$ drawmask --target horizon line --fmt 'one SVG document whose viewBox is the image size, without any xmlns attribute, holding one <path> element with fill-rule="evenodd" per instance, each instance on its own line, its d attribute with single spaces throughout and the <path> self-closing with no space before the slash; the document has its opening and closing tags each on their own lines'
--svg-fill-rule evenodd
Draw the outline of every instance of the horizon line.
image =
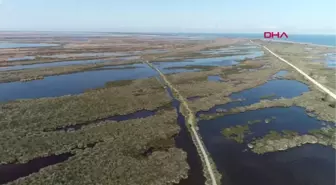
<svg viewBox="0 0 336 185">
<path fill-rule="evenodd" d="M 172 31 L 166 31 L 168 32 L 160 31 L 87 31 L 71 30 L 73 31 L 67 30 L 59 30 L 55 31 L 47 30 L 1 30 L 0 28 L 0 32 L 74 32 L 93 33 L 129 33 L 133 34 L 135 33 L 160 34 L 263 34 L 263 32 L 190 32 Z M 305 32 L 297 33 L 299 32 L 294 33 L 286 32 L 292 35 L 335 35 L 336 37 L 336 33 L 311 33 Z"/>
</svg>

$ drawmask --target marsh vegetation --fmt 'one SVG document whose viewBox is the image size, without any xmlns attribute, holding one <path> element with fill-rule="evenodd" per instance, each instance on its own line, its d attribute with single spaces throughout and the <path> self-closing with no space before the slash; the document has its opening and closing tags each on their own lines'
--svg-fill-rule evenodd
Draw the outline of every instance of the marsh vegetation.
<svg viewBox="0 0 336 185">
<path fill-rule="evenodd" d="M 54 156 L 68 156 L 62 160 L 42 166 L 36 171 L 11 179 L 8 184 L 66 184 L 73 185 L 110 184 L 165 185 L 190 182 L 186 177 L 204 176 L 208 179 L 209 174 L 199 171 L 202 165 L 202 159 L 195 157 L 199 148 L 190 145 L 193 138 L 188 135 L 183 116 L 186 112 L 177 102 L 166 95 L 167 88 L 154 77 L 146 75 L 146 79 L 124 79 L 108 82 L 103 86 L 88 88 L 81 94 L 56 97 L 18 100 L 0 103 L 0 152 L 0 183 L 2 177 L 7 176 L 3 171 L 15 166 L 28 165 L 39 159 L 47 159 Z M 241 45 L 240 39 L 218 39 L 214 41 L 190 41 L 144 40 L 132 38 L 117 38 L 111 39 L 92 38 L 91 43 L 71 42 L 64 43 L 54 48 L 5 49 L 0 51 L 1 59 L 18 56 L 47 56 L 43 59 L 39 58 L 25 61 L 14 61 L 10 65 L 41 63 L 51 63 L 62 59 L 56 59 L 51 56 L 105 52 L 130 52 L 154 49 L 165 51 L 154 53 L 141 53 L 141 60 L 116 61 L 109 57 L 98 63 L 7 71 L 0 71 L 0 82 L 7 82 L 39 80 L 49 76 L 90 71 L 110 70 L 111 74 L 116 70 L 125 69 L 136 70 L 141 67 L 131 66 L 145 60 L 150 60 L 155 63 L 167 64 L 171 62 L 180 63 L 186 59 L 196 59 L 187 61 L 196 63 L 182 66 L 171 65 L 167 70 L 200 70 L 195 72 L 185 72 L 166 75 L 168 79 L 188 101 L 189 106 L 201 121 L 213 120 L 224 115 L 232 115 L 265 108 L 286 107 L 298 106 L 303 108 L 311 115 L 334 124 L 335 102 L 312 86 L 304 79 L 295 74 L 290 68 L 266 52 L 263 56 L 248 58 L 240 57 L 251 51 L 250 46 Z M 256 117 L 240 122 L 238 118 L 232 125 L 214 129 L 216 133 L 207 133 L 231 140 L 229 148 L 235 144 L 245 146 L 244 151 L 250 148 L 252 152 L 260 154 L 285 150 L 309 143 L 335 147 L 335 128 L 329 125 L 319 129 L 314 129 L 302 134 L 292 130 L 271 130 L 264 135 L 251 138 L 254 133 L 260 131 L 252 129 L 260 127 L 275 128 L 279 127 L 282 114 L 269 114 L 261 118 Z M 258 94 L 256 100 L 251 101 L 246 97 L 233 98 L 232 94 L 252 89 L 267 83 L 282 69 L 289 72 L 280 78 L 295 80 L 308 84 L 310 91 L 291 98 L 282 98 L 275 92 Z M 333 89 L 333 86 L 324 79 L 332 76 L 330 72 L 317 65 L 309 71 L 317 78 Z M 216 57 L 232 57 L 238 59 L 226 66 L 216 63 Z M 228 49 L 230 44 L 238 48 L 234 52 L 222 53 L 213 50 Z M 241 107 L 219 108 L 215 110 L 216 106 L 235 102 Z M 299 59 L 300 55 L 279 50 L 281 54 L 288 55 L 289 59 Z M 209 76 L 219 77 L 221 82 L 207 80 Z M 306 70 L 313 65 L 304 65 L 300 60 L 298 64 Z M 224 174 L 217 174 L 216 178 L 228 179 Z M 220 166 L 215 159 L 212 165 Z M 211 114 L 201 114 L 209 109 Z M 258 46 L 251 49 L 260 52 Z M 198 59 L 202 59 L 204 63 L 197 63 Z M 212 155 L 213 149 L 207 148 Z M 210 142 L 205 136 L 206 144 Z M 16 172 L 8 170 L 7 174 Z M 77 60 L 78 56 L 70 59 Z M 176 109 L 172 109 L 172 102 Z M 6 65 L 3 61 L 0 65 Z"/>
</svg>

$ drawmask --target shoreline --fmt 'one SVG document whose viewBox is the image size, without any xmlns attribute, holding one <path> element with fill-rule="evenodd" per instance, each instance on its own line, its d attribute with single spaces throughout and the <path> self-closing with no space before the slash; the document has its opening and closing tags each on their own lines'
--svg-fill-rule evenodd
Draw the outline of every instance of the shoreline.
<svg viewBox="0 0 336 185">
<path fill-rule="evenodd" d="M 288 43 L 298 44 L 305 45 L 314 46 L 325 47 L 332 48 L 336 48 L 336 44 L 335 46 L 333 45 L 326 45 L 318 44 L 310 43 L 300 42 L 290 41 L 276 40 L 272 40 L 260 39 L 258 40 L 267 41 L 273 42 Z"/>
</svg>

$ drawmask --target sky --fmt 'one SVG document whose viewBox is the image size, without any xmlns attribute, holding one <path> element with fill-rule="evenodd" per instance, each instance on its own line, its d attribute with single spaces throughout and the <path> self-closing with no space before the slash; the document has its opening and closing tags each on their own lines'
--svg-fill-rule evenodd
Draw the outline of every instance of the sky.
<svg viewBox="0 0 336 185">
<path fill-rule="evenodd" d="M 319 34 L 319 33 L 328 34 L 336 33 L 336 0 L 240 0 L 140 0 L 0 0 L 0 30 L 41 31 L 97 31 L 120 32 L 162 32 L 217 33 L 258 33 L 266 31 L 283 32 L 294 34 L 294 33 Z"/>
</svg>

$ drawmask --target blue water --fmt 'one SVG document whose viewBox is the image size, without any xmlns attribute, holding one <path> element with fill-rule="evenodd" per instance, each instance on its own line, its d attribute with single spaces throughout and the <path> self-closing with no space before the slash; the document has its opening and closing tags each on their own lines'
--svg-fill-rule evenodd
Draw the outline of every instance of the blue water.
<svg viewBox="0 0 336 185">
<path fill-rule="evenodd" d="M 7 61 L 14 61 L 29 60 L 33 60 L 37 57 L 33 56 L 25 56 L 23 57 L 18 57 L 8 58 Z"/>
<path fill-rule="evenodd" d="M 221 105 L 217 105 L 213 107 L 207 111 L 201 111 L 197 113 L 197 117 L 201 114 L 205 114 L 214 113 L 219 109 L 224 110 L 229 110 L 229 109 L 241 106 L 245 106 L 253 104 L 259 102 L 263 96 L 271 95 L 275 95 L 268 99 L 277 99 L 282 97 L 287 98 L 292 98 L 300 95 L 305 92 L 309 91 L 308 86 L 300 82 L 293 80 L 271 80 L 264 84 L 259 86 L 236 93 L 231 94 L 230 97 L 232 100 L 236 100 L 240 99 L 244 101 L 235 101 L 225 104 Z"/>
<path fill-rule="evenodd" d="M 306 145 L 294 148 L 281 152 L 269 153 L 262 155 L 256 154 L 247 149 L 247 142 L 254 136 L 262 136 L 272 130 L 293 130 L 301 133 L 305 133 L 310 129 L 320 128 L 321 126 L 319 121 L 306 115 L 304 109 L 296 107 L 288 108 L 277 108 L 256 110 L 234 115 L 227 115 L 214 120 L 201 121 L 199 124 L 199 129 L 205 145 L 216 165 L 219 171 L 223 175 L 222 184 L 248 185 L 248 184 L 267 185 L 314 185 L 335 185 L 335 149 L 319 145 Z M 244 144 L 239 144 L 232 140 L 226 138 L 220 133 L 222 129 L 239 124 L 245 124 L 249 121 L 258 119 L 263 120 L 270 117 L 275 115 L 276 119 L 269 123 L 259 123 L 251 126 L 252 135 L 247 136 Z"/>
<path fill-rule="evenodd" d="M 222 116 L 211 120 L 202 120 L 198 122 L 199 130 L 205 145 L 216 165 L 219 171 L 223 175 L 222 184 L 226 184 L 245 185 L 249 184 L 268 185 L 288 185 L 307 184 L 307 182 L 313 182 L 320 185 L 333 185 L 335 182 L 334 176 L 335 170 L 334 149 L 317 145 L 307 145 L 282 152 L 271 153 L 263 155 L 257 155 L 248 150 L 247 144 L 255 137 L 261 137 L 273 130 L 277 131 L 292 130 L 302 134 L 306 133 L 312 129 L 317 129 L 322 127 L 322 122 L 314 118 L 308 116 L 303 108 L 297 107 L 290 107 L 288 108 L 272 108 L 262 109 L 235 114 Z M 232 99 L 244 98 L 244 101 L 237 103 L 233 103 L 217 106 L 213 109 L 214 111 L 217 107 L 224 108 L 232 108 L 238 106 L 248 105 L 260 101 L 261 96 L 275 93 L 277 97 L 283 96 L 288 98 L 300 95 L 303 92 L 308 91 L 308 87 L 300 82 L 289 80 L 272 80 L 263 85 L 237 93 L 231 95 Z M 254 120 L 261 120 L 262 122 L 250 126 L 251 134 L 246 135 L 243 145 L 236 142 L 226 138 L 220 132 L 225 128 L 245 124 Z M 269 124 L 264 121 L 272 117 L 276 117 Z M 316 170 L 307 170 L 312 168 Z M 307 150 L 310 154 L 306 154 Z M 324 158 L 319 156 L 327 156 Z"/>
<path fill-rule="evenodd" d="M 146 64 L 139 63 L 137 64 L 128 65 L 108 66 L 100 68 L 101 70 L 88 71 L 76 73 L 54 76 L 46 77 L 42 80 L 38 80 L 25 82 L 20 82 L 0 83 L 0 102 L 4 102 L 19 99 L 35 98 L 50 97 L 54 97 L 66 95 L 72 95 L 82 93 L 86 90 L 96 88 L 103 87 L 106 82 L 112 81 L 125 80 L 129 80 L 145 78 L 152 77 L 158 74 Z M 192 69 L 172 69 L 170 70 L 165 70 L 164 73 L 167 74 L 183 72 L 197 71 Z M 129 67 L 137 67 L 135 68 L 127 68 Z"/>
<path fill-rule="evenodd" d="M 182 67 L 195 65 L 200 66 L 231 66 L 240 63 L 238 62 L 247 58 L 254 58 L 262 56 L 265 53 L 262 51 L 256 51 L 256 52 L 239 55 L 229 56 L 224 57 L 208 58 L 191 59 L 187 59 L 182 61 L 162 62 L 153 62 L 153 64 L 157 67 L 163 72 L 168 72 L 172 70 L 168 68 L 172 67 Z"/>
<path fill-rule="evenodd" d="M 11 48 L 19 48 L 36 47 L 43 47 L 58 46 L 58 44 L 54 44 L 40 43 L 14 43 L 0 42 L 0 49 Z"/>
<path fill-rule="evenodd" d="M 135 51 L 134 53 L 122 52 L 105 52 L 101 53 L 80 53 L 68 54 L 64 54 L 46 55 L 40 57 L 49 58 L 61 58 L 78 57 L 110 57 L 114 56 L 116 57 L 123 56 L 127 56 L 133 54 L 135 54 Z"/>
<path fill-rule="evenodd" d="M 201 70 L 199 69 L 187 69 L 178 68 L 174 69 L 165 69 L 161 70 L 162 73 L 167 74 L 174 74 L 178 73 L 191 72 L 196 72 Z"/>
<path fill-rule="evenodd" d="M 146 50 L 141 52 L 143 54 L 159 54 L 168 52 L 168 50 L 162 49 L 154 49 L 150 50 Z"/>
<path fill-rule="evenodd" d="M 121 52 L 110 52 L 92 53 L 82 53 L 64 54 L 46 55 L 40 57 L 49 58 L 59 58 L 78 57 L 114 57 L 112 56 L 117 57 L 130 56 L 142 54 L 153 54 L 164 53 L 168 51 L 164 49 L 153 49 L 149 50 L 139 51 Z"/>
<path fill-rule="evenodd" d="M 290 107 L 288 108 L 272 108 L 260 109 L 231 115 L 227 115 L 210 120 L 202 120 L 199 122 L 201 129 L 211 130 L 211 132 L 220 132 L 224 128 L 232 127 L 233 126 L 246 124 L 250 121 L 257 120 L 262 120 L 262 123 L 250 125 L 250 129 L 252 132 L 252 134 L 246 136 L 246 141 L 249 142 L 251 141 L 253 137 L 260 137 L 266 135 L 270 130 L 281 131 L 286 130 L 290 130 L 295 131 L 301 134 L 306 134 L 309 130 L 321 128 L 322 126 L 321 122 L 315 118 L 309 117 L 306 113 L 304 108 L 296 107 Z M 265 123 L 264 120 L 273 116 L 277 118 L 269 123 Z"/>
<path fill-rule="evenodd" d="M 279 77 L 283 77 L 288 74 L 288 71 L 284 70 L 282 70 L 278 72 L 274 75 L 273 74 L 273 78 Z"/>
<path fill-rule="evenodd" d="M 336 46 L 336 35 L 328 35 L 298 34 L 292 34 L 289 32 L 288 33 L 287 31 L 288 39 L 281 38 L 280 40 L 296 42 L 308 43 L 315 44 L 332 46 Z M 262 32 L 260 33 L 182 33 L 177 35 L 182 36 L 184 36 L 196 38 L 203 38 L 207 39 L 222 38 L 226 37 L 227 38 L 241 38 L 260 39 L 264 39 L 264 33 Z"/>
<path fill-rule="evenodd" d="M 289 38 L 286 40 L 290 41 L 297 42 L 309 43 L 321 45 L 336 46 L 336 35 L 293 35 L 289 34 Z"/>
<path fill-rule="evenodd" d="M 35 98 L 48 97 L 53 97 L 66 95 L 77 94 L 81 93 L 88 89 L 96 88 L 104 86 L 106 82 L 112 81 L 123 80 L 128 80 L 151 77 L 157 75 L 157 73 L 146 65 L 144 64 L 134 64 L 133 66 L 140 68 L 113 70 L 107 70 L 89 71 L 78 73 L 47 77 L 41 80 L 30 81 L 26 82 L 22 82 L 0 83 L 0 101 L 9 101 L 17 99 Z"/>
<path fill-rule="evenodd" d="M 224 80 L 218 75 L 211 75 L 210 77 L 209 75 L 207 79 L 209 80 L 207 81 L 220 82 Z"/>
<path fill-rule="evenodd" d="M 283 38 L 279 40 L 307 43 L 315 44 L 332 46 L 336 46 L 336 35 L 316 35 L 310 34 L 312 35 L 306 34 L 291 34 L 290 32 L 286 32 L 288 36 L 288 40 Z M 260 39 L 264 39 L 264 33 L 262 32 L 260 33 L 207 33 L 186 33 L 180 34 L 178 35 L 183 36 L 196 37 L 210 39 L 227 37 L 225 38 L 241 38 Z"/>
<path fill-rule="evenodd" d="M 129 64 L 121 65 L 105 66 L 98 69 L 121 69 L 128 68 L 132 67 L 130 68 L 136 67 L 136 69 L 143 68 L 147 68 L 147 66 L 141 63 L 136 63 L 138 64 L 133 64 L 127 65 Z"/>
<path fill-rule="evenodd" d="M 234 65 L 239 63 L 233 60 L 227 59 L 225 58 L 227 57 L 220 57 L 218 58 L 211 58 L 193 59 L 189 59 L 178 62 L 177 61 L 167 62 L 153 62 L 153 64 L 157 67 L 164 73 L 169 73 L 173 71 L 177 72 L 186 69 L 180 69 L 183 67 L 188 66 L 196 65 L 199 66 L 229 66 Z M 199 69 L 196 69 L 192 71 L 199 71 Z M 177 67 L 181 67 L 181 68 L 176 68 Z M 171 68 L 172 67 L 173 67 L 175 68 Z"/>
<path fill-rule="evenodd" d="M 335 68 L 336 66 L 336 60 L 334 60 L 328 59 L 327 62 L 327 67 L 331 68 Z"/>
<path fill-rule="evenodd" d="M 286 32 L 288 36 L 288 39 L 280 39 L 294 42 L 298 42 L 316 44 L 323 45 L 336 46 L 336 35 L 326 35 L 306 34 L 291 34 L 290 32 Z M 182 36 L 184 36 L 206 38 L 210 39 L 222 37 L 231 38 L 244 38 L 259 39 L 263 39 L 264 37 L 264 33 L 262 32 L 260 33 L 182 33 L 177 35 Z"/>
<path fill-rule="evenodd" d="M 326 67 L 333 68 L 335 68 L 336 66 L 336 53 L 328 53 L 326 56 Z"/>
<path fill-rule="evenodd" d="M 106 60 L 101 60 L 97 59 L 99 60 L 85 60 L 69 61 L 55 62 L 43 63 L 27 65 L 18 65 L 6 67 L 0 67 L 0 71 L 18 70 L 27 69 L 39 68 L 46 67 L 52 67 L 63 66 L 74 65 L 87 64 L 91 64 L 103 62 L 106 62 Z"/>
<path fill-rule="evenodd" d="M 264 38 L 264 34 L 265 33 L 262 32 L 258 33 L 175 33 L 177 34 L 167 33 L 166 35 L 173 35 L 181 37 L 189 37 L 198 39 L 201 38 L 207 39 L 222 38 L 224 37 L 229 38 L 243 38 L 258 39 L 262 39 Z M 315 44 L 332 46 L 336 46 L 336 35 L 328 35 L 306 34 L 291 34 L 290 32 L 286 32 L 288 36 L 288 40 L 283 38 L 280 40 L 285 40 L 294 42 L 298 42 Z M 161 34 L 157 33 L 157 35 L 163 35 L 165 34 L 159 33 Z M 268 31 L 270 30 L 265 30 Z"/>
<path fill-rule="evenodd" d="M 335 68 L 336 66 L 336 53 L 328 53 L 324 55 L 324 58 L 320 59 L 313 59 L 312 62 L 315 62 L 324 63 L 325 67 L 328 68 Z"/>
<path fill-rule="evenodd" d="M 83 36 L 106 36 L 106 35 L 110 36 L 114 35 L 119 36 L 126 36 L 141 35 L 145 36 L 147 35 L 160 37 L 181 38 L 205 39 L 224 38 L 222 37 L 231 38 L 243 38 L 260 39 L 264 39 L 264 32 L 256 33 L 149 33 L 151 32 L 145 33 L 131 33 L 127 32 L 123 33 L 107 33 L 99 32 L 101 33 L 79 32 L 50 32 L 47 34 L 61 35 L 78 36 L 82 35 Z M 323 45 L 336 46 L 336 35 L 332 35 L 310 34 L 291 34 L 290 32 L 286 32 L 289 37 L 288 39 L 280 39 L 283 40 L 298 42 L 309 43 Z M 24 44 L 19 44 L 17 45 L 13 47 L 21 46 L 26 47 L 31 47 Z M 38 45 L 41 47 L 45 47 L 40 44 L 32 44 L 34 45 Z M 1 42 L 0 44 L 0 48 L 4 48 L 4 46 L 1 47 Z M 270 31 L 269 29 L 264 31 Z M 45 45 L 48 46 L 50 45 Z"/>
<path fill-rule="evenodd" d="M 205 50 L 204 50 L 199 53 L 206 54 L 235 54 L 241 52 L 240 50 L 247 50 L 248 48 L 249 52 L 247 53 L 252 54 L 259 51 L 258 50 L 258 46 L 229 46 L 231 47 L 226 47 L 217 49 Z M 259 50 L 260 52 L 260 49 Z"/>
<path fill-rule="evenodd" d="M 152 116 L 156 114 L 157 110 L 141 110 L 139 111 L 124 115 L 118 115 L 112 116 L 105 118 L 99 119 L 94 121 L 90 121 L 82 123 L 71 125 L 60 127 L 57 128 L 51 131 L 58 131 L 62 130 L 65 131 L 69 131 L 78 130 L 85 126 L 99 123 L 100 124 L 104 124 L 104 121 L 109 121 L 107 120 L 114 121 L 118 121 L 118 122 L 127 120 L 138 119 L 144 118 Z"/>
<path fill-rule="evenodd" d="M 127 56 L 123 57 L 118 57 L 119 60 L 131 60 L 140 59 L 140 56 Z"/>
</svg>

